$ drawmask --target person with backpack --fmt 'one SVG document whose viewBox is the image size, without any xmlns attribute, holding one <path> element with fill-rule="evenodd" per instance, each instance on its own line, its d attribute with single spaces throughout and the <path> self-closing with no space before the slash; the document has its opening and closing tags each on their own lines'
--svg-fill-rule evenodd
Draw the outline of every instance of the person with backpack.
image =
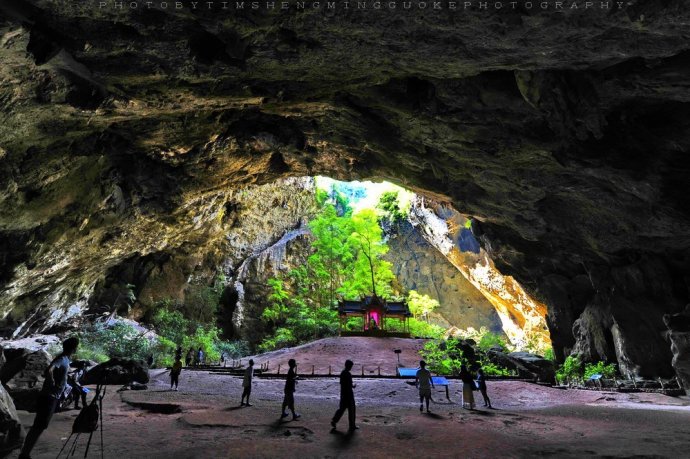
<svg viewBox="0 0 690 459">
<path fill-rule="evenodd" d="M 299 418 L 300 414 L 296 413 L 294 407 L 294 393 L 296 389 L 297 380 L 296 367 L 296 363 L 295 359 L 290 359 L 288 362 L 289 369 L 286 380 L 284 391 L 284 399 L 282 405 L 282 409 L 281 418 L 284 418 L 288 416 L 286 409 L 287 407 L 292 413 L 292 419 L 295 420 Z"/>
<path fill-rule="evenodd" d="M 18 459 L 31 459 L 31 452 L 43 431 L 48 427 L 49 423 L 59 404 L 60 397 L 64 390 L 67 383 L 67 379 L 70 366 L 70 358 L 77 350 L 79 343 L 78 338 L 72 337 L 62 342 L 63 350 L 50 364 L 44 374 L 45 380 L 37 401 L 36 410 L 36 414 L 33 424 L 26 437 Z"/>
<path fill-rule="evenodd" d="M 248 367 L 244 370 L 243 385 L 243 392 L 241 398 L 241 402 L 240 406 L 245 406 L 249 407 L 253 406 L 249 403 L 249 399 L 251 392 L 252 381 L 254 368 L 253 369 L 254 363 L 253 359 L 250 359 Z M 244 402 L 246 397 L 246 403 Z"/>
<path fill-rule="evenodd" d="M 176 359 L 171 369 L 170 376 L 171 380 L 170 385 L 170 389 L 173 390 L 173 384 L 176 392 L 178 389 L 179 377 L 181 373 L 182 367 L 182 362 L 180 356 L 176 356 Z"/>
<path fill-rule="evenodd" d="M 415 386 L 419 388 L 420 404 L 419 411 L 423 412 L 423 401 L 426 400 L 426 405 L 427 413 L 430 413 L 429 406 L 431 395 L 431 389 L 434 385 L 431 373 L 426 367 L 426 362 L 422 359 L 419 363 L 421 368 L 416 372 Z"/>
</svg>

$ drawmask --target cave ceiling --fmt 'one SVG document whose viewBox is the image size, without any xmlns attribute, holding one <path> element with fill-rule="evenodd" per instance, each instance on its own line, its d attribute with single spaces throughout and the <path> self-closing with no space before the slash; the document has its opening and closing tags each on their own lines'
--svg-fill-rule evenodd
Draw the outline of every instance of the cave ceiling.
<svg viewBox="0 0 690 459">
<path fill-rule="evenodd" d="M 605 11 L 503 10 L 476 11 L 238 10 L 180 9 L 118 9 L 60 1 L 1 1 L 0 6 L 0 241 L 4 253 L 0 287 L 13 285 L 13 298 L 19 298 L 16 276 L 32 277 L 31 269 L 50 244 L 64 245 L 76 237 L 104 260 L 113 255 L 112 239 L 130 235 L 117 249 L 118 258 L 152 250 L 163 239 L 182 241 L 194 225 L 179 222 L 219 193 L 288 176 L 327 175 L 341 180 L 382 178 L 452 203 L 463 213 L 475 217 L 476 228 L 498 267 L 515 277 L 552 307 L 551 329 L 568 328 L 587 302 L 604 291 L 619 292 L 632 282 L 614 269 L 654 259 L 671 280 L 653 292 L 674 310 L 688 300 L 690 229 L 690 78 L 690 9 L 679 0 L 635 1 Z M 641 270 L 643 283 L 655 277 Z M 80 273 L 64 270 L 64 279 Z"/>
</svg>

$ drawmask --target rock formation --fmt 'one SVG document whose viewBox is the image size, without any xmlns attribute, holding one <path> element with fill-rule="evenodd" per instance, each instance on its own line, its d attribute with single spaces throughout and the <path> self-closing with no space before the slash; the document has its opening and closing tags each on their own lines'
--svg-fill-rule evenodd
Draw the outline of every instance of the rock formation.
<svg viewBox="0 0 690 459">
<path fill-rule="evenodd" d="M 677 314 L 664 316 L 664 321 L 669 330 L 668 335 L 671 342 L 671 348 L 673 355 L 672 363 L 676 372 L 679 382 L 689 395 L 690 393 L 690 303 L 683 312 Z"/>
<path fill-rule="evenodd" d="M 690 199 L 686 191 L 690 166 L 690 96 L 687 90 L 690 11 L 683 0 L 630 1 L 603 11 L 562 11 L 519 8 L 496 11 L 368 11 L 315 9 L 300 11 L 194 9 L 188 1 L 182 9 L 98 9 L 90 3 L 21 0 L 0 3 L 0 315 L 4 331 L 20 335 L 61 325 L 87 311 L 94 289 L 110 270 L 129 260 L 187 251 L 224 234 L 223 228 L 239 216 L 232 197 L 248 184 L 264 184 L 286 176 L 326 175 L 341 179 L 384 177 L 452 205 L 474 221 L 472 229 L 498 270 L 512 276 L 547 308 L 546 321 L 558 359 L 576 349 L 607 357 L 644 376 L 673 372 L 662 316 L 680 312 L 690 299 Z"/>
<path fill-rule="evenodd" d="M 454 326 L 464 330 L 470 327 L 477 329 L 484 327 L 495 333 L 502 333 L 501 321 L 494 307 L 478 289 L 470 283 L 454 265 L 439 251 L 425 240 L 419 227 L 412 226 L 408 221 L 403 221 L 388 240 L 390 249 L 384 258 L 392 263 L 392 269 L 399 283 L 408 290 L 414 290 L 438 300 L 440 304 L 436 311 L 431 315 L 430 322 L 446 327 Z"/>
</svg>

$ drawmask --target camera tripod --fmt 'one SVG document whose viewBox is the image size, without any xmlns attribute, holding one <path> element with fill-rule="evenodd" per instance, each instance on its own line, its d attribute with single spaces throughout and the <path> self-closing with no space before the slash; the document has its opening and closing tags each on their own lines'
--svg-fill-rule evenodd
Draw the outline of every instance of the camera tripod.
<svg viewBox="0 0 690 459">
<path fill-rule="evenodd" d="M 67 439 L 56 457 L 58 459 L 69 443 L 74 435 L 74 439 L 71 445 L 66 451 L 66 457 L 75 456 L 77 447 L 77 442 L 81 434 L 89 434 L 84 455 L 84 458 L 87 458 L 93 435 L 96 430 L 100 430 L 101 459 L 104 457 L 103 428 L 103 413 L 102 402 L 105 395 L 106 389 L 104 385 L 98 384 L 95 396 L 89 405 L 84 407 L 74 422 L 71 434 Z"/>
</svg>

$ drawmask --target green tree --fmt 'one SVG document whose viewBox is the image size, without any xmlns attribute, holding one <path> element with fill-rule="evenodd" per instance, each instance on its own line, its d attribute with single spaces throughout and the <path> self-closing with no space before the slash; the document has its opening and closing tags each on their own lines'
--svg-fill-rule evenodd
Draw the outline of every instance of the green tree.
<svg viewBox="0 0 690 459">
<path fill-rule="evenodd" d="M 372 293 L 380 297 L 390 296 L 393 292 L 391 284 L 395 277 L 391 269 L 392 265 L 381 257 L 388 252 L 388 245 L 383 241 L 381 228 L 374 210 L 365 209 L 352 216 L 352 232 L 348 240 L 355 253 L 353 275 L 343 283 L 344 293 L 361 295 Z"/>
<path fill-rule="evenodd" d="M 400 207 L 398 193 L 398 191 L 385 191 L 380 197 L 377 206 L 383 213 L 382 218 L 384 221 L 392 226 L 401 222 L 406 218 L 407 214 Z"/>
<path fill-rule="evenodd" d="M 428 321 L 428 314 L 430 313 L 439 306 L 439 302 L 425 294 L 420 294 L 414 290 L 410 290 L 408 294 L 407 303 L 415 319 L 421 317 L 426 321 Z"/>
</svg>

